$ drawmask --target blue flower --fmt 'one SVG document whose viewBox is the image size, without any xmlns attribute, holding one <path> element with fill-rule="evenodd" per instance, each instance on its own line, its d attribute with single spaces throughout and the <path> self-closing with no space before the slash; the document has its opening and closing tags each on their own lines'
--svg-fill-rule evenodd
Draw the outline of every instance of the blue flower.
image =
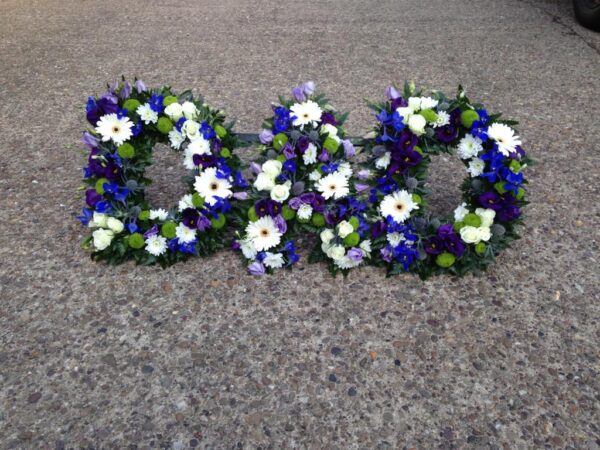
<svg viewBox="0 0 600 450">
<path fill-rule="evenodd" d="M 333 164 L 324 165 L 321 169 L 323 173 L 329 174 L 335 172 L 339 168 L 339 164 L 337 164 L 331 163 Z"/>
<path fill-rule="evenodd" d="M 477 109 L 476 112 L 478 113 L 479 117 L 479 122 L 480 122 L 484 125 L 486 125 L 489 121 L 489 115 L 486 109 L 482 108 L 483 109 Z"/>
<path fill-rule="evenodd" d="M 488 128 L 485 124 L 480 121 L 475 121 L 472 123 L 471 130 L 471 134 L 475 137 L 479 138 L 482 142 L 486 142 L 488 140 L 488 136 L 487 132 Z"/>
<path fill-rule="evenodd" d="M 234 177 L 235 181 L 235 185 L 236 185 L 240 188 L 245 188 L 249 186 L 249 184 L 247 180 L 243 177 L 242 173 L 238 171 L 239 172 L 236 172 Z"/>
<path fill-rule="evenodd" d="M 287 159 L 283 164 L 283 170 L 287 171 L 291 173 L 295 173 L 296 171 L 296 163 L 294 159 Z"/>
<path fill-rule="evenodd" d="M 113 210 L 111 206 L 106 200 L 103 200 L 96 203 L 95 208 L 96 212 L 101 213 L 107 213 Z"/>
<path fill-rule="evenodd" d="M 141 122 L 137 122 L 132 129 L 132 133 L 134 137 L 136 137 L 141 133 L 142 129 L 142 124 Z"/>
<path fill-rule="evenodd" d="M 77 218 L 84 226 L 87 226 L 92 218 L 93 214 L 92 210 L 88 208 L 83 208 L 82 213 L 79 217 L 78 215 Z"/>
<path fill-rule="evenodd" d="M 129 222 L 126 226 L 126 227 L 130 234 L 131 233 L 135 233 L 139 228 L 135 222 Z"/>
<path fill-rule="evenodd" d="M 187 120 L 185 117 L 181 117 L 175 124 L 175 128 L 181 133 L 181 130 L 183 125 L 186 121 Z"/>
<path fill-rule="evenodd" d="M 200 131 L 205 139 L 208 140 L 212 139 L 216 137 L 216 134 L 213 128 L 206 122 L 202 122 L 201 126 L 200 127 Z"/>
<path fill-rule="evenodd" d="M 283 107 L 284 106 L 280 106 L 273 109 L 274 113 L 275 117 L 274 116 L 273 130 L 274 134 L 275 134 L 287 131 L 290 125 L 290 122 L 296 117 L 290 117 L 290 111 Z"/>
<path fill-rule="evenodd" d="M 164 109 L 163 105 L 163 101 L 164 97 L 161 95 L 153 94 L 150 101 L 149 102 L 150 108 L 157 113 L 161 113 Z"/>
</svg>

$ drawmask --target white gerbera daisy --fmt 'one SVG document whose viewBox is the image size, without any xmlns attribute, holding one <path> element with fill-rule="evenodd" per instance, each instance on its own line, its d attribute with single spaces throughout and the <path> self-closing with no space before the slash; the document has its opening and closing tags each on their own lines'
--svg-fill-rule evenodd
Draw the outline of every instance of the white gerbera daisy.
<svg viewBox="0 0 600 450">
<path fill-rule="evenodd" d="M 380 205 L 380 211 L 383 217 L 391 216 L 394 221 L 399 223 L 403 222 L 410 217 L 410 212 L 420 207 L 413 201 L 412 196 L 407 190 L 400 190 L 388 195 L 384 197 Z"/>
<path fill-rule="evenodd" d="M 483 150 L 482 142 L 481 139 L 470 134 L 466 134 L 461 140 L 458 145 L 457 149 L 457 153 L 460 159 L 468 159 L 477 156 L 478 153 Z"/>
<path fill-rule="evenodd" d="M 281 240 L 282 235 L 279 231 L 272 217 L 268 216 L 265 216 L 253 222 L 249 223 L 246 229 L 247 239 L 251 241 L 256 251 L 265 251 L 279 244 Z"/>
<path fill-rule="evenodd" d="M 160 209 L 150 210 L 149 212 L 149 216 L 150 220 L 155 220 L 164 221 L 167 219 L 168 215 L 168 211 L 164 210 L 166 209 L 158 208 Z"/>
<path fill-rule="evenodd" d="M 181 223 L 176 227 L 176 236 L 178 239 L 179 243 L 184 243 L 182 244 L 193 242 L 196 238 L 196 230 L 190 228 Z"/>
<path fill-rule="evenodd" d="M 165 237 L 158 235 L 154 235 L 149 237 L 145 240 L 146 245 L 145 248 L 147 252 L 155 256 L 159 256 L 163 254 L 167 249 L 167 240 Z"/>
<path fill-rule="evenodd" d="M 200 137 L 189 143 L 184 152 L 184 165 L 187 169 L 191 170 L 196 167 L 193 160 L 194 155 L 201 155 L 210 154 L 210 142 L 202 137 Z"/>
<path fill-rule="evenodd" d="M 158 113 L 152 109 L 150 105 L 148 103 L 139 106 L 136 110 L 137 114 L 139 115 L 141 120 L 146 124 L 155 124 L 158 120 Z"/>
<path fill-rule="evenodd" d="M 217 201 L 216 197 L 224 199 L 232 197 L 231 184 L 229 180 L 217 177 L 217 169 L 214 167 L 210 167 L 203 171 L 200 175 L 195 177 L 194 188 L 205 200 L 209 205 L 213 205 Z"/>
<path fill-rule="evenodd" d="M 322 114 L 322 110 L 316 102 L 308 100 L 306 102 L 294 104 L 290 109 L 292 114 L 296 118 L 292 121 L 294 126 L 299 126 L 302 130 L 305 125 L 309 124 L 316 126 L 321 119 Z"/>
<path fill-rule="evenodd" d="M 438 111 L 437 114 L 437 118 L 433 125 L 434 128 L 445 126 L 449 124 L 450 122 L 450 115 L 445 111 Z"/>
<path fill-rule="evenodd" d="M 193 208 L 192 195 L 193 194 L 185 194 L 180 200 L 178 204 L 178 209 L 180 212 L 188 208 Z"/>
<path fill-rule="evenodd" d="M 469 164 L 467 170 L 469 173 L 471 177 L 476 177 L 482 174 L 485 167 L 485 163 L 482 159 L 478 158 L 473 158 L 473 159 L 469 161 Z"/>
<path fill-rule="evenodd" d="M 181 146 L 181 144 L 185 141 L 185 137 L 183 134 L 176 130 L 171 130 L 168 135 L 171 145 L 172 148 L 178 150 Z"/>
<path fill-rule="evenodd" d="M 503 155 L 507 156 L 511 153 L 516 152 L 516 146 L 521 145 L 521 141 L 519 136 L 515 135 L 515 131 L 507 125 L 499 123 L 494 123 L 488 127 L 487 133 L 490 139 L 496 141 L 499 150 Z"/>
<path fill-rule="evenodd" d="M 102 136 L 102 141 L 106 142 L 112 140 L 116 145 L 120 145 L 132 137 L 132 129 L 134 125 L 128 117 L 122 117 L 120 118 L 114 113 L 102 116 L 98 122 L 95 130 Z"/>
<path fill-rule="evenodd" d="M 323 177 L 316 182 L 316 189 L 321 192 L 324 198 L 327 199 L 333 198 L 337 200 L 346 196 L 349 194 L 348 179 L 342 174 L 337 171 Z"/>
<path fill-rule="evenodd" d="M 266 252 L 266 256 L 263 260 L 263 264 L 268 267 L 274 269 L 283 267 L 285 263 L 285 261 L 282 253 L 276 253 Z"/>
</svg>

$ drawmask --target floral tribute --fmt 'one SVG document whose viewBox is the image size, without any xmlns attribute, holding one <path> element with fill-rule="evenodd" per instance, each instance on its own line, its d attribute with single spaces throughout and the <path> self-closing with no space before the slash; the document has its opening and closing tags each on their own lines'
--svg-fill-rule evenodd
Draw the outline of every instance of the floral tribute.
<svg viewBox="0 0 600 450">
<path fill-rule="evenodd" d="M 81 244 L 86 248 L 90 248 L 94 259 L 107 261 L 114 264 L 131 258 L 142 264 L 158 263 L 166 266 L 194 255 L 207 255 L 224 246 L 223 230 L 232 206 L 232 200 L 245 198 L 247 183 L 242 176 L 240 160 L 232 154 L 237 142 L 222 112 L 211 107 L 199 98 L 195 99 L 189 91 L 176 96 L 168 86 L 149 90 L 141 80 L 136 80 L 133 86 L 127 81 L 111 85 L 101 97 L 89 97 L 86 108 L 86 116 L 92 128 L 83 135 L 82 141 L 89 149 L 87 165 L 84 169 L 85 198 L 86 206 L 78 219 L 93 232 Z M 145 176 L 145 170 L 151 165 L 154 148 L 157 143 L 169 144 L 172 149 L 181 153 L 183 165 L 190 173 L 185 178 L 190 191 L 180 199 L 177 205 L 169 209 L 153 208 L 145 199 L 145 189 L 152 181 Z"/>
<path fill-rule="evenodd" d="M 457 275 L 484 270 L 511 241 L 519 238 L 517 227 L 521 222 L 522 207 L 526 205 L 523 170 L 530 162 L 513 127 L 517 122 L 502 119 L 500 114 L 489 114 L 481 104 L 471 104 L 460 86 L 457 96 L 451 99 L 436 91 L 427 96 L 415 91 L 414 85 L 405 84 L 402 94 L 393 86 L 386 89 L 387 101 L 369 106 L 376 111 L 377 124 L 372 133 L 374 140 L 369 146 L 370 158 L 361 176 L 370 182 L 369 196 L 370 211 L 377 220 L 372 224 L 373 250 L 377 255 L 374 262 L 387 268 L 389 274 L 414 272 L 425 278 L 433 274 L 448 273 Z M 464 164 L 468 174 L 462 185 L 463 201 L 452 214 L 444 217 L 432 217 L 427 211 L 425 182 L 431 157 L 442 152 L 455 153 Z"/>
<path fill-rule="evenodd" d="M 370 257 L 369 227 L 363 218 L 367 205 L 356 199 L 353 172 L 351 162 L 356 153 L 342 126 L 348 114 L 338 114 L 323 95 L 316 94 L 314 83 L 309 82 L 292 89 L 292 99 L 279 98 L 279 103 L 272 105 L 273 116 L 263 122 L 264 130 L 259 134 L 261 158 L 250 165 L 254 175 L 247 214 L 241 218 L 242 230 L 233 247 L 240 250 L 247 262 L 250 274 L 259 275 L 283 267 L 288 267 L 297 262 L 296 239 L 303 234 L 320 235 L 319 244 L 311 256 L 311 261 L 326 260 L 332 272 L 344 271 L 357 266 Z"/>
</svg>

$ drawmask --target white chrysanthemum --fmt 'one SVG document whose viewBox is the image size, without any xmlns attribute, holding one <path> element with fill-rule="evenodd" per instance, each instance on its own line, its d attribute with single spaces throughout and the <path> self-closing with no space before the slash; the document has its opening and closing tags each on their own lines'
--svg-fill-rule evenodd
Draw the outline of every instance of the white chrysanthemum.
<svg viewBox="0 0 600 450">
<path fill-rule="evenodd" d="M 391 161 L 391 154 L 390 152 L 386 152 L 386 153 L 377 159 L 375 163 L 376 168 L 381 169 L 386 169 L 389 165 Z"/>
<path fill-rule="evenodd" d="M 370 258 L 370 254 L 372 250 L 371 247 L 371 240 L 369 239 L 365 239 L 367 240 L 363 240 L 359 245 L 359 246 L 363 252 L 363 253 L 365 257 Z"/>
<path fill-rule="evenodd" d="M 271 199 L 278 202 L 283 202 L 289 197 L 290 193 L 290 182 L 286 182 L 285 184 L 276 185 L 271 189 L 270 194 Z"/>
<path fill-rule="evenodd" d="M 183 244 L 193 242 L 196 238 L 196 234 L 197 230 L 190 228 L 186 226 L 181 222 L 176 228 L 176 236 L 179 242 Z"/>
<path fill-rule="evenodd" d="M 266 252 L 266 256 L 263 260 L 263 264 L 267 267 L 272 268 L 274 269 L 283 267 L 285 263 L 282 253 L 276 253 Z"/>
<path fill-rule="evenodd" d="M 250 260 L 254 259 L 258 253 L 252 241 L 247 239 L 240 241 L 240 248 L 244 256 L 245 257 Z"/>
<path fill-rule="evenodd" d="M 308 204 L 301 204 L 297 211 L 297 215 L 300 220 L 307 220 L 311 218 L 313 210 L 312 206 Z"/>
<path fill-rule="evenodd" d="M 198 176 L 195 177 L 194 189 L 203 197 L 208 205 L 214 205 L 217 201 L 216 196 L 222 199 L 226 199 L 232 196 L 231 185 L 229 180 L 217 177 L 217 169 L 214 167 L 209 167 Z"/>
<path fill-rule="evenodd" d="M 415 135 L 420 136 L 425 133 L 425 127 L 427 123 L 426 119 L 420 114 L 417 114 L 410 116 L 407 123 L 409 128 Z"/>
<path fill-rule="evenodd" d="M 113 217 L 109 217 L 107 220 L 107 227 L 116 234 L 123 232 L 124 226 L 123 222 Z"/>
<path fill-rule="evenodd" d="M 182 116 L 183 118 L 183 109 L 182 105 L 176 102 L 169 105 L 165 108 L 164 112 L 172 121 L 177 122 Z"/>
<path fill-rule="evenodd" d="M 167 219 L 168 215 L 168 211 L 164 209 L 160 208 L 159 209 L 151 210 L 149 212 L 149 216 L 150 220 L 155 220 L 164 221 Z"/>
<path fill-rule="evenodd" d="M 401 190 L 385 196 L 380 205 L 380 211 L 383 217 L 391 216 L 394 221 L 399 223 L 403 222 L 410 217 L 410 212 L 419 208 L 418 204 L 414 202 L 410 193 L 405 190 Z"/>
<path fill-rule="evenodd" d="M 133 136 L 132 129 L 134 125 L 127 116 L 119 118 L 115 113 L 102 116 L 98 122 L 95 130 L 102 136 L 102 141 L 106 142 L 112 140 L 115 144 L 119 146 L 129 139 Z"/>
<path fill-rule="evenodd" d="M 279 176 L 282 170 L 282 162 L 278 160 L 272 159 L 263 163 L 261 168 L 262 172 L 266 174 L 272 178 Z"/>
<path fill-rule="evenodd" d="M 319 131 L 320 135 L 327 134 L 331 137 L 336 137 L 338 133 L 338 128 L 334 125 L 330 124 L 326 123 L 328 124 L 322 124 Z"/>
<path fill-rule="evenodd" d="M 136 110 L 137 114 L 139 115 L 141 120 L 146 124 L 155 124 L 158 120 L 158 113 L 151 108 L 150 104 L 147 103 L 139 106 Z"/>
<path fill-rule="evenodd" d="M 292 114 L 296 118 L 292 121 L 294 126 L 298 126 L 302 129 L 306 125 L 311 124 L 315 127 L 320 120 L 321 120 L 322 110 L 316 102 L 308 100 L 306 102 L 294 104 L 290 109 Z"/>
<path fill-rule="evenodd" d="M 313 170 L 309 175 L 309 179 L 312 181 L 316 181 L 322 178 L 322 174 L 320 170 Z"/>
<path fill-rule="evenodd" d="M 348 179 L 343 175 L 336 171 L 323 177 L 316 182 L 316 189 L 321 192 L 324 198 L 327 199 L 333 198 L 337 200 L 348 195 L 349 193 Z"/>
<path fill-rule="evenodd" d="M 337 226 L 337 230 L 338 234 L 341 238 L 345 238 L 346 237 L 353 232 L 354 232 L 354 227 L 349 222 L 344 220 L 340 222 Z"/>
<path fill-rule="evenodd" d="M 344 257 L 346 252 L 345 253 L 345 248 L 341 245 L 332 245 L 327 248 L 326 255 L 330 258 L 334 260 L 334 261 Z"/>
<path fill-rule="evenodd" d="M 168 135 L 171 145 L 172 148 L 178 150 L 181 146 L 181 144 L 185 141 L 185 137 L 183 134 L 176 130 L 171 130 Z"/>
<path fill-rule="evenodd" d="M 198 114 L 198 111 L 194 103 L 187 101 L 181 105 L 183 115 L 188 119 L 196 119 Z"/>
<path fill-rule="evenodd" d="M 462 159 L 468 159 L 477 156 L 478 153 L 483 150 L 482 141 L 477 137 L 475 137 L 470 134 L 466 134 L 461 140 L 458 145 L 457 151 L 457 155 Z"/>
<path fill-rule="evenodd" d="M 420 100 L 420 109 L 422 110 L 427 109 L 431 109 L 435 108 L 438 104 L 438 100 L 436 100 L 430 97 L 421 97 Z"/>
<path fill-rule="evenodd" d="M 469 161 L 469 164 L 467 170 L 471 177 L 476 177 L 482 174 L 485 167 L 485 162 L 481 159 L 476 157 Z"/>
<path fill-rule="evenodd" d="M 167 249 L 167 241 L 165 237 L 158 235 L 154 235 L 149 237 L 145 240 L 146 245 L 145 248 L 147 252 L 155 256 L 159 256 L 163 254 Z"/>
<path fill-rule="evenodd" d="M 280 243 L 282 235 L 278 229 L 272 217 L 268 216 L 264 216 L 253 222 L 250 222 L 246 228 L 247 239 L 251 241 L 254 247 L 258 251 L 264 251 L 276 246 Z"/>
<path fill-rule="evenodd" d="M 108 247 L 111 243 L 114 237 L 114 232 L 111 230 L 101 229 L 97 229 L 92 233 L 93 241 L 94 248 L 100 251 Z"/>
<path fill-rule="evenodd" d="M 445 126 L 449 124 L 450 122 L 450 115 L 445 111 L 438 111 L 437 114 L 437 118 L 433 125 L 434 128 Z"/>
<path fill-rule="evenodd" d="M 334 264 L 340 268 L 341 269 L 349 269 L 354 268 L 358 266 L 362 263 L 362 260 L 356 261 L 350 258 L 347 255 L 334 261 Z"/>
<path fill-rule="evenodd" d="M 256 189 L 260 191 L 270 191 L 275 186 L 275 182 L 274 177 L 272 177 L 268 174 L 264 172 L 260 172 L 257 176 L 253 184 Z"/>
<path fill-rule="evenodd" d="M 396 247 L 397 246 L 405 240 L 406 240 L 404 234 L 402 233 L 395 232 L 393 233 L 388 233 L 386 237 L 386 238 L 388 242 L 392 247 Z"/>
<path fill-rule="evenodd" d="M 210 142 L 201 136 L 200 137 L 189 143 L 184 152 L 184 165 L 187 169 L 191 170 L 196 167 L 193 160 L 194 155 L 201 155 L 210 154 Z"/>
<path fill-rule="evenodd" d="M 103 213 L 94 212 L 92 218 L 93 219 L 89 221 L 88 226 L 91 228 L 106 228 L 107 226 L 107 222 L 108 218 L 107 214 Z"/>
<path fill-rule="evenodd" d="M 462 221 L 464 218 L 469 212 L 470 211 L 466 208 L 467 204 L 463 202 L 462 204 L 457 207 L 454 211 L 454 217 L 455 221 Z"/>
<path fill-rule="evenodd" d="M 480 217 L 481 221 L 481 227 L 490 227 L 493 223 L 496 213 L 496 211 L 492 209 L 477 208 L 475 211 L 475 215 L 476 214 Z"/>
<path fill-rule="evenodd" d="M 188 208 L 194 208 L 194 206 L 192 200 L 192 194 L 188 194 L 183 196 L 180 200 L 178 204 L 178 209 L 180 212 Z"/>
<path fill-rule="evenodd" d="M 516 152 L 516 146 L 521 145 L 521 141 L 519 136 L 515 135 L 515 131 L 507 125 L 499 123 L 494 123 L 489 126 L 487 131 L 488 137 L 496 142 L 498 146 L 498 150 L 504 155 L 508 157 L 510 153 Z"/>
<path fill-rule="evenodd" d="M 342 162 L 338 167 L 337 172 L 338 172 L 349 179 L 352 175 L 352 170 L 351 166 L 349 162 Z"/>
<path fill-rule="evenodd" d="M 304 164 L 308 165 L 311 164 L 315 164 L 317 161 L 317 147 L 312 143 L 310 143 L 307 149 L 303 155 L 302 154 Z"/>
<path fill-rule="evenodd" d="M 186 135 L 189 140 L 192 141 L 199 139 L 202 135 L 200 133 L 200 125 L 198 122 L 191 120 L 186 120 L 183 124 L 181 128 L 182 134 Z"/>
<path fill-rule="evenodd" d="M 335 236 L 332 230 L 330 229 L 324 229 L 320 234 L 321 241 L 326 244 L 328 244 L 333 240 Z"/>
</svg>

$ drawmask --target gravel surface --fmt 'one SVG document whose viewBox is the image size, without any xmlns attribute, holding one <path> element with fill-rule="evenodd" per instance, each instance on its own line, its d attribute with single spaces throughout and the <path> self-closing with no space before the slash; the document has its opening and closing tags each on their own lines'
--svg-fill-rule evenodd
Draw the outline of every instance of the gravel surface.
<svg viewBox="0 0 600 450">
<path fill-rule="evenodd" d="M 569 0 L 455 0 L 221 1 L 1 0 L 0 5 L 0 405 L 0 446 L 14 449 L 110 448 L 311 449 L 552 448 L 595 449 L 600 448 L 599 323 L 599 155 L 600 36 L 575 24 Z M 228 252 L 163 269 L 125 265 L 114 267 L 93 263 L 77 244 L 86 231 L 73 219 L 83 204 L 78 188 L 84 159 L 78 139 L 85 126 L 83 102 L 120 74 L 142 77 L 148 85 L 170 84 L 177 89 L 192 88 L 239 120 L 239 131 L 255 131 L 269 111 L 269 102 L 298 82 L 313 79 L 339 109 L 350 111 L 349 133 L 360 134 L 373 123 L 362 97 L 380 100 L 387 83 L 407 79 L 452 93 L 461 82 L 473 98 L 520 121 L 526 147 L 539 164 L 529 169 L 531 203 L 524 238 L 482 277 L 436 278 L 424 283 L 409 275 L 387 280 L 379 270 L 364 268 L 348 279 L 331 279 L 322 266 L 307 265 L 272 277 L 250 278 L 234 255 Z M 433 164 L 431 182 L 440 211 L 458 202 L 459 165 L 441 157 Z M 154 198 L 168 206 L 183 188 L 172 181 L 180 172 L 179 160 L 160 156 L 162 167 L 154 167 Z"/>
</svg>

